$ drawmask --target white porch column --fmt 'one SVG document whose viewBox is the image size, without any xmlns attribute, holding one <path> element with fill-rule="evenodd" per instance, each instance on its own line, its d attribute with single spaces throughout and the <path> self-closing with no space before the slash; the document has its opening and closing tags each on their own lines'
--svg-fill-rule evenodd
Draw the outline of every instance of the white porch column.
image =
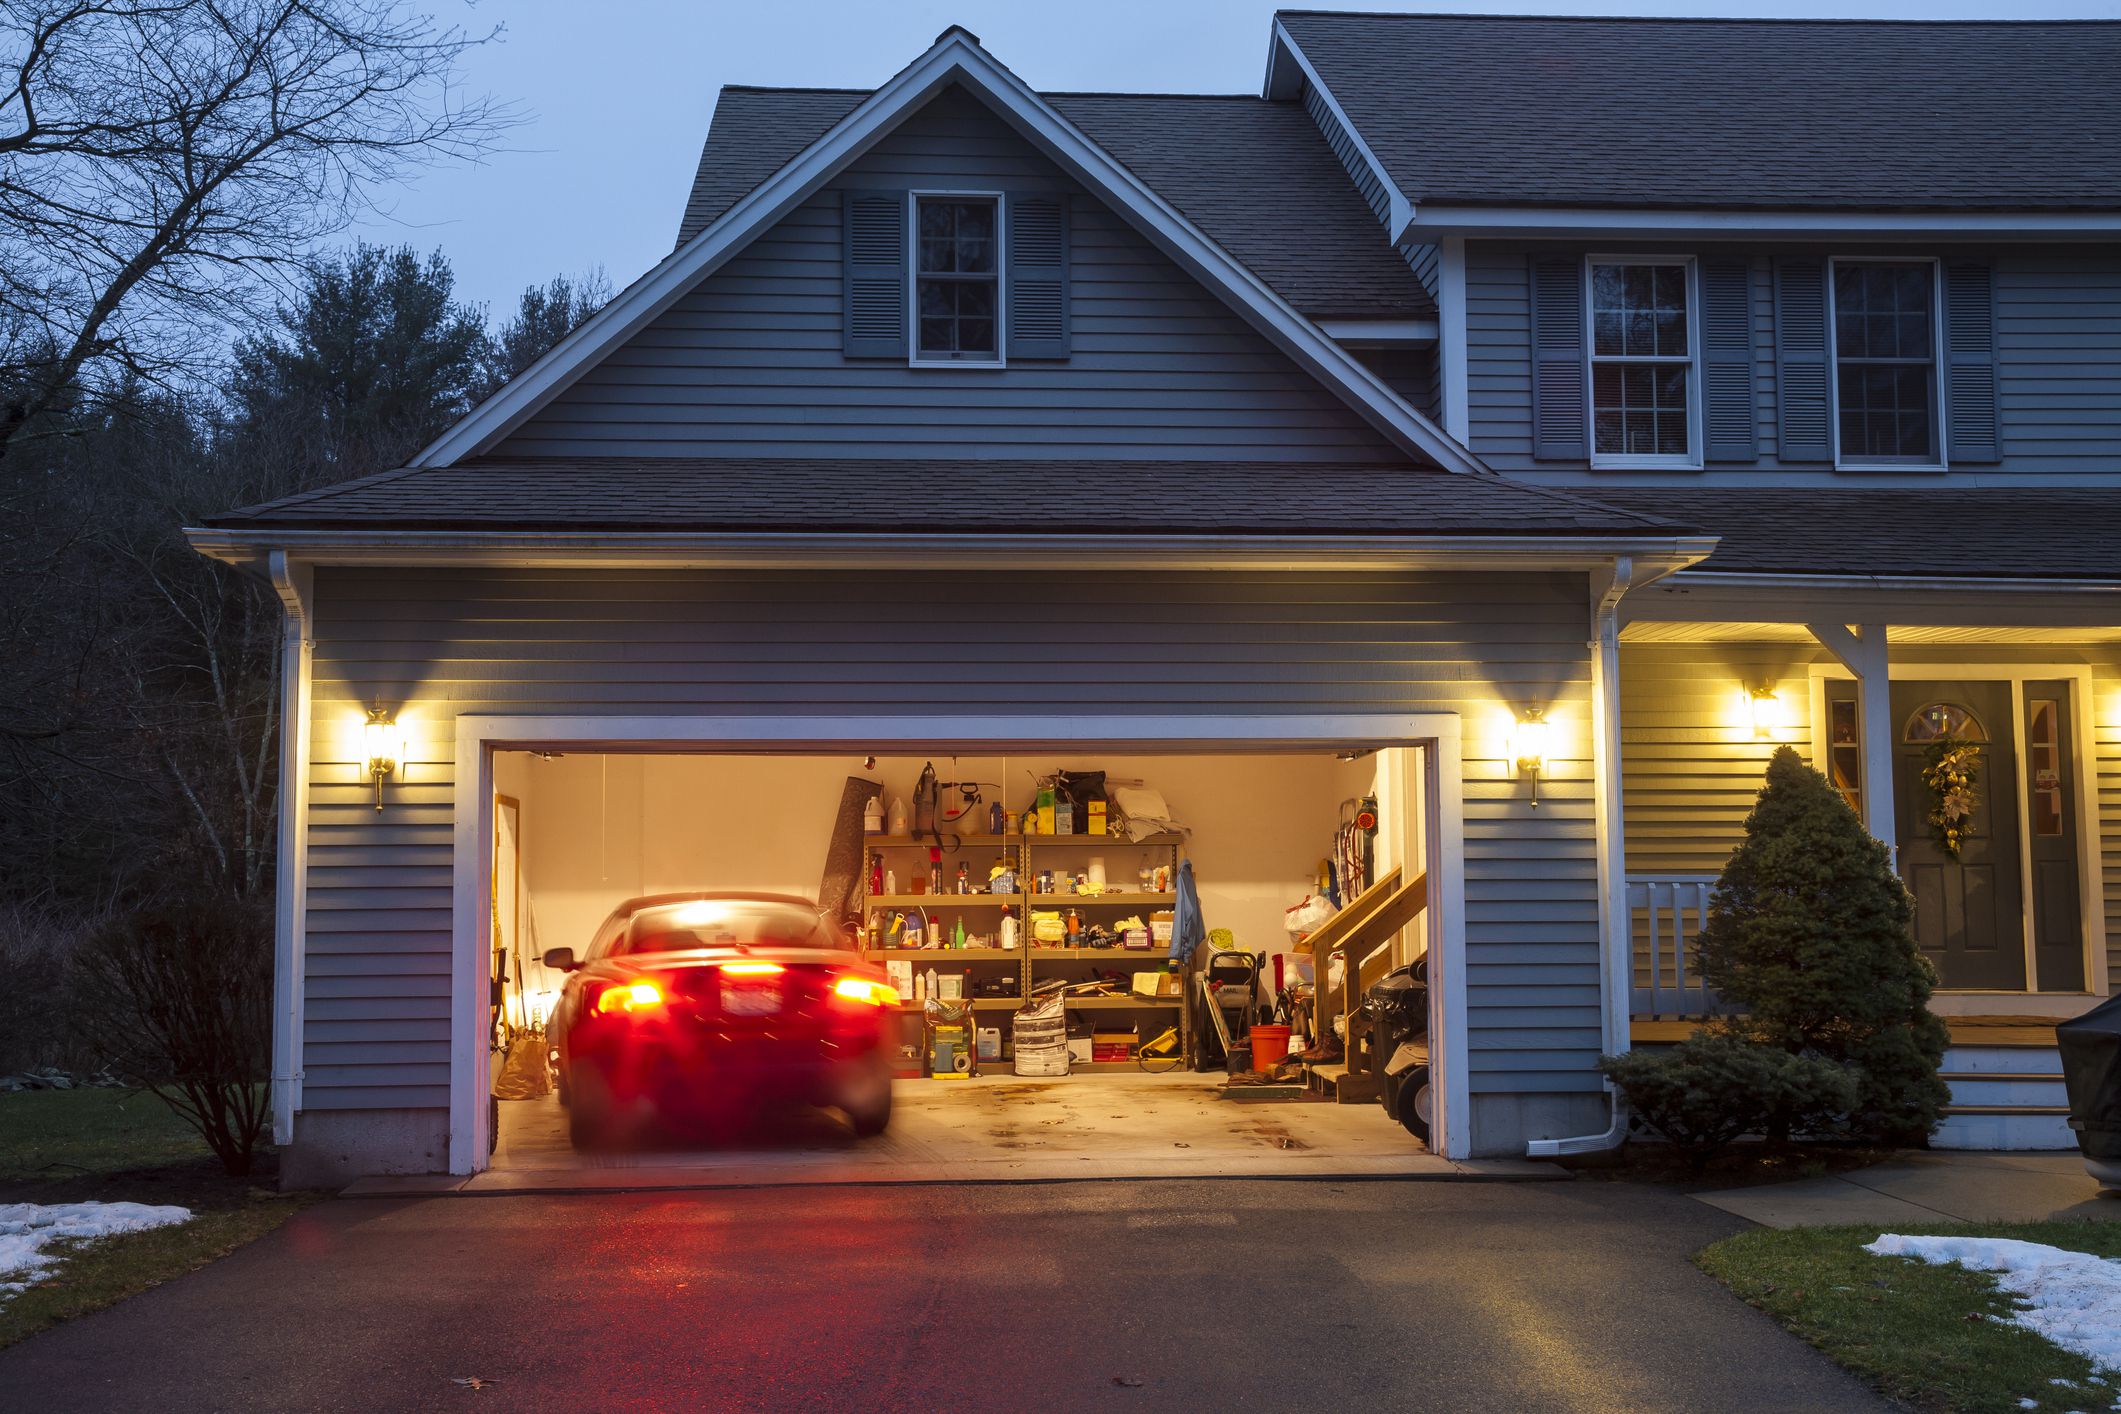
<svg viewBox="0 0 2121 1414">
<path fill-rule="evenodd" d="M 1865 821 L 1872 834 L 1897 855 L 1897 830 L 1892 780 L 1892 763 L 1895 748 L 1888 667 L 1888 630 L 1885 624 L 1848 625 L 1809 623 L 1807 630 L 1855 676 L 1859 685 L 1862 791 Z"/>
</svg>

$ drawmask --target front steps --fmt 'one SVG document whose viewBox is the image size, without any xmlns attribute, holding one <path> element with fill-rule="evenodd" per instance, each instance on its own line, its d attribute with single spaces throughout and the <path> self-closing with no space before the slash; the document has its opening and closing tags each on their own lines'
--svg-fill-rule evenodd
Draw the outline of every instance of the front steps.
<svg viewBox="0 0 2121 1414">
<path fill-rule="evenodd" d="M 2055 1150 L 2076 1148 L 2075 1134 L 2067 1127 L 2068 1110 L 2059 1054 L 2051 1040 L 2047 1043 L 1997 1043 L 1955 1044 L 1948 1049 L 1940 1070 L 1953 1095 L 1944 1120 L 1930 1139 L 1931 1148 L 1954 1150 Z"/>
</svg>

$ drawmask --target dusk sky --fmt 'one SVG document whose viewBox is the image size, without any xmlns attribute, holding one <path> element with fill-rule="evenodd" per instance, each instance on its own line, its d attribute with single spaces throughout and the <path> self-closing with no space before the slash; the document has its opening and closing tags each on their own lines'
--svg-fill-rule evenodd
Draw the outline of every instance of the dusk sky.
<svg viewBox="0 0 2121 1414">
<path fill-rule="evenodd" d="M 620 288 L 668 252 L 719 88 L 725 84 L 874 87 L 920 53 L 948 24 L 963 23 L 1034 88 L 1256 93 L 1263 72 L 1273 0 L 713 0 L 489 0 L 477 5 L 441 0 L 436 11 L 471 28 L 506 27 L 502 39 L 475 52 L 466 67 L 469 87 L 518 106 L 526 118 L 484 166 L 444 168 L 383 197 L 388 211 L 359 228 L 365 239 L 444 251 L 457 268 L 461 295 L 505 310 L 527 284 L 601 265 Z M 1773 0 L 1617 5 L 1452 0 L 1430 5 L 1339 0 L 1320 9 L 1515 13 L 1932 18 L 2108 18 L 2121 16 L 2121 0 L 1946 0 L 1901 4 L 1869 0 Z"/>
</svg>

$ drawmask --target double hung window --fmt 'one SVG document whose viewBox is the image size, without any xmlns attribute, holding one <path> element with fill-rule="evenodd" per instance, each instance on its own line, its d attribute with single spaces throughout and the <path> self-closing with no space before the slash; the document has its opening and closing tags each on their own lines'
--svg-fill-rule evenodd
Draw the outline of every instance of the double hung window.
<svg viewBox="0 0 2121 1414">
<path fill-rule="evenodd" d="M 1692 263 L 1686 259 L 1593 259 L 1588 264 L 1592 465 L 1690 468 L 1699 466 L 1698 367 L 1692 300 Z"/>
<path fill-rule="evenodd" d="M 915 249 L 916 361 L 993 362 L 999 361 L 1000 247 L 996 199 L 924 195 L 917 198 Z"/>
<path fill-rule="evenodd" d="M 1831 308 L 1838 464 L 1844 466 L 1935 466 L 1942 463 L 1937 368 L 1937 266 L 1929 261 L 1838 260 L 1832 265 Z"/>
</svg>

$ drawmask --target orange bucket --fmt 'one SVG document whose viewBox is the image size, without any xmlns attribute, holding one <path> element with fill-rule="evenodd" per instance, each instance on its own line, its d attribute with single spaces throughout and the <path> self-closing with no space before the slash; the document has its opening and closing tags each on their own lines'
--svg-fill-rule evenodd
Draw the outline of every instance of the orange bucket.
<svg viewBox="0 0 2121 1414">
<path fill-rule="evenodd" d="M 1254 1025 L 1248 1030 L 1251 1043 L 1253 1068 L 1257 1071 L 1268 1071 L 1287 1057 L 1292 1029 L 1286 1025 Z"/>
</svg>

